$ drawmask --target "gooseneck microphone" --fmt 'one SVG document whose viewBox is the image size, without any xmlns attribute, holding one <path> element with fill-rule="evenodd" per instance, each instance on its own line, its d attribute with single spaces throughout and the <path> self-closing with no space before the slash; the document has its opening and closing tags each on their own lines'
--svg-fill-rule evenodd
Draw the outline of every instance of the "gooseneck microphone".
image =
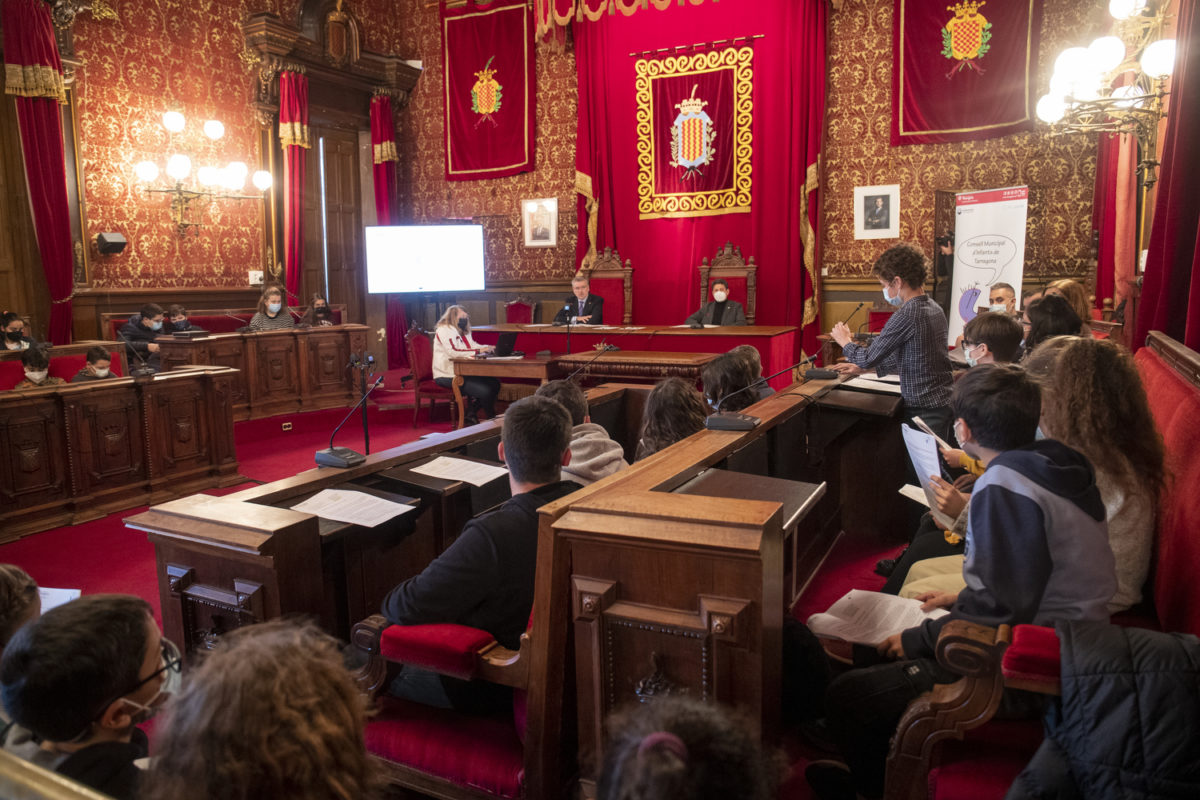
<svg viewBox="0 0 1200 800">
<path fill-rule="evenodd" d="M 576 375 L 590 366 L 601 356 L 607 352 L 618 350 L 617 346 L 609 344 L 602 340 L 600 344 L 595 347 L 599 351 L 590 359 L 567 376 L 566 380 L 572 380 Z"/>
<path fill-rule="evenodd" d="M 336 435 L 354 413 L 367 399 L 371 392 L 381 384 L 384 376 L 380 375 L 362 395 L 346 416 L 335 428 L 331 434 L 329 448 L 315 452 L 315 461 L 318 466 L 325 466 L 341 468 L 346 468 L 360 464 L 365 460 L 365 456 L 345 447 L 334 447 L 333 442 Z"/>
<path fill-rule="evenodd" d="M 139 360 L 140 366 L 134 367 L 130 369 L 130 377 L 144 377 L 154 375 L 156 371 L 148 365 L 146 358 L 135 348 L 130 340 L 118 329 L 116 332 L 118 337 L 125 343 L 127 351 L 132 352 Z"/>
</svg>

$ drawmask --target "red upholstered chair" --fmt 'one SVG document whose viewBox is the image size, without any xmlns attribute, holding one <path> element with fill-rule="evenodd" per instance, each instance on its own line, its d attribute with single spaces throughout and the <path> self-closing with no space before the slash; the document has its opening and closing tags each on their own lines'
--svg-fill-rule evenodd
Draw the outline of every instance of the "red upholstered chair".
<svg viewBox="0 0 1200 800">
<path fill-rule="evenodd" d="M 747 263 L 743 258 L 739 248 L 727 242 L 715 255 L 710 263 L 708 258 L 702 259 L 702 264 L 698 267 L 699 279 L 699 306 L 703 306 L 709 299 L 712 279 L 723 278 L 728 282 L 730 299 L 743 304 L 748 325 L 756 325 L 756 278 L 757 266 L 752 255 Z"/>
<path fill-rule="evenodd" d="M 605 303 L 604 323 L 612 325 L 629 325 L 632 321 L 632 269 L 631 260 L 627 259 L 622 263 L 618 252 L 607 246 L 589 266 L 581 269 L 580 274 L 590 281 L 590 292 L 603 298 Z"/>
<path fill-rule="evenodd" d="M 434 382 L 432 366 L 432 343 L 430 334 L 422 330 L 414 323 L 404 337 L 413 381 L 414 401 L 413 426 L 416 428 L 423 398 L 429 400 L 430 418 L 431 423 L 434 405 L 437 401 L 444 400 L 450 405 L 453 417 L 454 394 L 451 389 L 440 386 Z"/>
<path fill-rule="evenodd" d="M 18 359 L 5 359 L 0 361 L 0 391 L 6 391 L 11 389 L 24 379 L 24 368 L 22 362 Z"/>
<path fill-rule="evenodd" d="M 505 322 L 509 324 L 528 324 L 534 321 L 533 317 L 535 308 L 535 302 L 529 298 L 519 294 L 515 299 L 505 304 Z"/>
</svg>

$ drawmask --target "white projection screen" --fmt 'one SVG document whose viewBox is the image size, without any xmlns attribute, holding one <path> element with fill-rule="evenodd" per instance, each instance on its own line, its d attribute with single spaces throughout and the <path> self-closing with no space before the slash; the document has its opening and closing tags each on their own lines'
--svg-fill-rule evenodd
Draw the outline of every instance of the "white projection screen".
<svg viewBox="0 0 1200 800">
<path fill-rule="evenodd" d="M 484 289 L 484 254 L 482 225 L 463 224 L 455 225 L 370 226 L 365 228 L 367 278 L 368 292 L 372 294 L 450 292 Z"/>
</svg>

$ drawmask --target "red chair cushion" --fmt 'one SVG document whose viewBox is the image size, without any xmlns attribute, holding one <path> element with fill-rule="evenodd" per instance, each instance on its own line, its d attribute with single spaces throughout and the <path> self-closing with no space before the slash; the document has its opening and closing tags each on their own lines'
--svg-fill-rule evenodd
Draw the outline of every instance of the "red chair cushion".
<svg viewBox="0 0 1200 800">
<path fill-rule="evenodd" d="M 428 336 L 418 331 L 414 331 L 408 338 L 408 345 L 411 352 L 410 364 L 414 380 L 421 384 L 433 378 L 432 363 L 432 342 Z"/>
<path fill-rule="evenodd" d="M 15 387 L 20 381 L 24 379 L 24 368 L 21 360 L 8 360 L 0 361 L 0 390 L 9 390 Z"/>
<path fill-rule="evenodd" d="M 512 324 L 524 324 L 533 322 L 533 305 L 522 302 L 514 301 L 505 305 L 505 322 Z"/>
<path fill-rule="evenodd" d="M 515 798 L 523 795 L 523 748 L 510 719 L 494 717 L 475 717 L 444 709 L 438 709 L 385 696 L 380 702 L 380 711 L 367 722 L 364 736 L 367 751 L 375 756 L 437 776 L 460 786 L 484 791 L 501 798 Z"/>
<path fill-rule="evenodd" d="M 486 631 L 456 624 L 426 624 L 422 625 L 391 625 L 383 630 L 380 641 L 380 653 L 388 660 L 420 667 L 454 677 L 469 679 L 474 675 L 477 662 L 477 651 L 494 641 L 494 637 Z"/>
<path fill-rule="evenodd" d="M 1032 625 L 1017 625 L 1013 630 L 1012 641 L 1002 657 L 1002 671 L 1005 678 L 1031 681 L 1053 685 L 1058 684 L 1061 679 L 1061 666 L 1059 642 L 1054 628 Z"/>
<path fill-rule="evenodd" d="M 604 301 L 603 322 L 609 325 L 619 325 L 623 324 L 624 306 L 624 280 L 619 278 L 593 277 L 590 281 L 589 291 L 593 294 L 602 297 Z"/>
<path fill-rule="evenodd" d="M 966 734 L 963 741 L 947 742 L 942 746 L 938 765 L 930 770 L 928 778 L 928 797 L 932 800 L 1002 800 L 1017 776 L 1033 756 L 1043 737 L 1043 729 L 1040 720 L 991 722 Z"/>
</svg>

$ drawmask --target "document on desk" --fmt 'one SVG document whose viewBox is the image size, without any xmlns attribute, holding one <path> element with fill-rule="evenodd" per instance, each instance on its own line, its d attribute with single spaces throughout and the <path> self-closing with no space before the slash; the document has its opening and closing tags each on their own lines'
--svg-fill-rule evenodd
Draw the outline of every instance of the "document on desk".
<svg viewBox="0 0 1200 800">
<path fill-rule="evenodd" d="M 69 589 L 38 587 L 38 590 L 41 602 L 41 611 L 43 613 L 73 600 L 78 599 L 81 595 L 81 589 Z"/>
<path fill-rule="evenodd" d="M 900 380 L 899 376 L 894 374 L 881 377 L 876 373 L 864 373 L 861 377 L 868 380 L 900 385 Z"/>
<path fill-rule="evenodd" d="M 444 456 L 440 456 L 427 464 L 411 468 L 411 471 L 433 477 L 464 482 L 480 487 L 509 473 L 505 467 L 480 463 L 475 461 Z"/>
<path fill-rule="evenodd" d="M 921 611 L 921 601 L 888 594 L 859 590 L 851 590 L 831 606 L 826 612 L 813 614 L 807 620 L 808 628 L 818 636 L 867 645 L 876 645 L 890 636 L 921 624 L 926 620 L 939 618 L 950 613 L 945 609 L 936 609 L 929 612 Z"/>
<path fill-rule="evenodd" d="M 901 429 L 909 455 L 935 521 L 945 529 L 951 529 L 955 521 L 937 509 L 936 500 L 932 491 L 931 476 L 941 476 L 941 468 L 938 459 L 938 447 L 935 437 L 902 423 Z"/>
<path fill-rule="evenodd" d="M 901 391 L 900 385 L 878 380 L 873 380 L 863 376 L 859 376 L 846 381 L 842 386 L 846 388 L 852 388 L 881 393 L 900 395 Z"/>
<path fill-rule="evenodd" d="M 540 328 L 549 327 L 553 326 L 553 323 L 522 323 L 517 327 L 523 328 Z"/>
<path fill-rule="evenodd" d="M 326 519 L 369 527 L 374 527 L 401 514 L 413 511 L 415 506 L 391 501 L 362 492 L 351 490 L 325 489 L 307 500 L 292 506 L 293 510 L 311 514 Z"/>
</svg>

